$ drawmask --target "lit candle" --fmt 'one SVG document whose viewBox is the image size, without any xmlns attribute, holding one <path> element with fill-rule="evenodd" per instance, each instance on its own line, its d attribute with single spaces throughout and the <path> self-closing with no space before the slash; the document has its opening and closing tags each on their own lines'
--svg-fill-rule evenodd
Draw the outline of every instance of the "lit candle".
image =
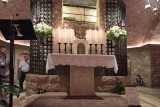
<svg viewBox="0 0 160 107">
<path fill-rule="evenodd" d="M 100 30 L 101 40 L 101 45 L 102 43 L 102 30 Z"/>
<path fill-rule="evenodd" d="M 95 45 L 96 43 L 96 28 L 95 30 Z"/>
<path fill-rule="evenodd" d="M 71 44 L 72 42 L 72 31 L 70 27 L 70 31 L 71 39 Z"/>
<path fill-rule="evenodd" d="M 91 43 L 91 28 L 90 30 L 90 45 Z"/>
<path fill-rule="evenodd" d="M 66 23 L 65 25 L 65 44 L 66 42 Z"/>
<path fill-rule="evenodd" d="M 60 26 L 58 29 L 58 40 L 60 43 Z"/>
</svg>

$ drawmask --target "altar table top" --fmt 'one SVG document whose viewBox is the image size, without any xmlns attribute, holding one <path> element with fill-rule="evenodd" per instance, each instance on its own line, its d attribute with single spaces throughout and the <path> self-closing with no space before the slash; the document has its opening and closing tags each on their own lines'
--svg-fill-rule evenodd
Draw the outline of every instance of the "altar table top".
<svg viewBox="0 0 160 107">
<path fill-rule="evenodd" d="M 97 67 L 99 66 L 109 68 L 114 68 L 115 73 L 117 73 L 118 69 L 117 63 L 116 59 L 114 55 L 97 55 L 93 54 L 89 55 L 85 54 L 61 54 L 55 53 L 52 53 L 48 54 L 48 56 L 46 66 L 46 73 L 48 73 L 48 70 L 51 69 L 55 68 L 55 66 L 60 65 L 66 65 L 75 66 L 92 67 Z"/>
</svg>

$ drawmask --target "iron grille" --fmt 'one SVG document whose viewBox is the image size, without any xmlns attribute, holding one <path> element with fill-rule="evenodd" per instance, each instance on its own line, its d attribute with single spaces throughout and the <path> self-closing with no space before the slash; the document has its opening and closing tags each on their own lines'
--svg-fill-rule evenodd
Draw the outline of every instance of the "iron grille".
<svg viewBox="0 0 160 107">
<path fill-rule="evenodd" d="M 32 73 L 41 74 L 45 74 L 46 64 L 47 57 L 48 53 L 52 53 L 53 47 L 52 49 L 53 45 L 52 37 L 48 38 L 47 38 L 46 42 L 43 44 L 40 43 L 40 39 L 39 38 L 36 40 L 32 40 L 30 43 L 30 72 Z M 54 26 L 52 25 L 53 23 L 52 24 L 53 16 L 53 4 L 52 0 L 33 0 L 29 1 L 31 2 L 31 18 L 33 22 L 33 24 L 35 24 L 34 21 L 35 16 L 38 20 L 39 18 L 39 22 L 44 22 L 49 25 Z"/>
<path fill-rule="evenodd" d="M 127 49 L 126 38 L 124 39 L 119 41 L 119 45 L 116 47 L 114 47 L 112 41 L 110 40 L 106 40 L 106 49 L 107 47 L 106 51 L 107 49 L 106 53 L 109 55 L 115 55 L 117 60 L 118 68 L 118 73 L 116 74 L 113 69 L 106 69 L 106 74 L 104 75 L 112 75 L 110 76 L 117 75 L 115 76 L 127 75 Z M 109 28 L 115 25 L 119 25 L 122 20 L 123 20 L 125 24 L 126 11 L 126 7 L 122 0 L 106 0 L 106 30 L 109 30 Z"/>
</svg>

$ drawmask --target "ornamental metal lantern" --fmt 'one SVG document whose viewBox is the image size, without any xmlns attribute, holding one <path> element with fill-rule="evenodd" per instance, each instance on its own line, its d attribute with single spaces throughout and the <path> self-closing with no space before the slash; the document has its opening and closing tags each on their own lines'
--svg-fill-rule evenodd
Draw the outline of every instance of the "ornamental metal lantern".
<svg viewBox="0 0 160 107">
<path fill-rule="evenodd" d="M 146 10 L 149 10 L 151 7 L 150 0 L 146 0 L 145 7 Z"/>
<path fill-rule="evenodd" d="M 2 2 L 4 5 L 8 4 L 8 0 L 2 0 Z"/>
<path fill-rule="evenodd" d="M 156 16 L 158 9 L 159 11 L 158 7 L 158 3 L 160 3 L 160 0 L 154 0 L 154 7 L 152 11 L 153 11 Z M 148 12 L 149 8 L 150 10 L 152 6 L 151 5 L 150 0 L 146 0 L 145 7 L 145 8 Z"/>
</svg>

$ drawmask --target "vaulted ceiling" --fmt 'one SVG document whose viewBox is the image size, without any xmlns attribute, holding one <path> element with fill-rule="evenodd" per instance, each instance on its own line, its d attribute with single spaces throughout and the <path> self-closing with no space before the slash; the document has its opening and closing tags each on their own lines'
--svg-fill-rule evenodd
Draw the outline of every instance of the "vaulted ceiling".
<svg viewBox="0 0 160 107">
<path fill-rule="evenodd" d="M 146 0 L 123 0 L 126 5 L 126 16 L 127 34 L 128 32 L 127 39 L 127 43 L 128 47 L 132 47 L 141 46 L 150 43 L 160 44 L 160 9 L 156 17 L 152 11 L 152 10 L 147 11 L 144 9 L 145 3 Z M 10 0 L 6 7 L 3 6 L 1 2 L 0 3 L 0 19 L 11 19 L 13 15 L 13 10 L 17 12 L 15 13 L 19 13 L 19 15 L 17 18 L 27 19 L 30 18 L 30 7 L 29 0 L 16 0 L 16 4 L 13 5 L 13 4 L 15 0 Z M 89 6 L 95 6 L 96 0 L 64 0 L 65 3 L 69 3 L 78 4 Z M 19 43 L 23 43 L 27 44 L 30 42 L 26 42 L 16 41 Z M 0 39 L 3 39 L 2 36 L 3 35 L 0 35 Z M 153 0 L 150 1 L 152 1 L 151 4 L 153 4 Z"/>
</svg>

